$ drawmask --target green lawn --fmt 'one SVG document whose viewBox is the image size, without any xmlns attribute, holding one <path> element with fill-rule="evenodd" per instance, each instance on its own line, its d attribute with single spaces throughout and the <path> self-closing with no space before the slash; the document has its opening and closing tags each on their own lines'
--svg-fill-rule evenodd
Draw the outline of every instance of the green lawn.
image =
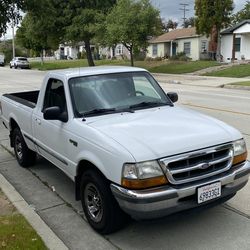
<svg viewBox="0 0 250 250">
<path fill-rule="evenodd" d="M 0 189 L 0 249 L 16 249 L 43 250 L 47 249 L 40 237 L 34 230 L 22 215 L 18 213 L 14 206 L 10 203 L 6 197 Z"/>
<path fill-rule="evenodd" d="M 136 61 L 135 66 L 139 67 L 144 68 L 154 73 L 167 73 L 174 74 L 189 73 L 206 68 L 219 65 L 217 62 L 209 61 L 182 62 L 150 61 Z M 87 60 L 60 60 L 56 61 L 47 61 L 42 65 L 38 62 L 32 62 L 31 65 L 32 68 L 36 68 L 40 70 L 44 70 L 63 69 L 67 68 L 88 67 Z M 96 66 L 103 65 L 124 65 L 129 66 L 131 61 L 117 60 L 100 60 L 95 62 Z"/>
<path fill-rule="evenodd" d="M 210 76 L 227 77 L 239 78 L 244 77 L 250 76 L 250 65 L 248 64 L 244 65 L 236 65 L 226 69 L 218 71 L 205 74 L 205 75 Z"/>
<path fill-rule="evenodd" d="M 203 69 L 219 65 L 217 62 L 213 61 L 196 61 L 194 62 L 172 62 L 151 68 L 150 69 L 151 72 L 156 73 L 162 73 L 177 74 L 190 73 Z"/>
<path fill-rule="evenodd" d="M 41 239 L 34 230 L 20 214 L 13 214 L 15 215 L 1 216 L 0 219 L 0 249 L 16 249 L 43 250 L 47 249 Z"/>
</svg>

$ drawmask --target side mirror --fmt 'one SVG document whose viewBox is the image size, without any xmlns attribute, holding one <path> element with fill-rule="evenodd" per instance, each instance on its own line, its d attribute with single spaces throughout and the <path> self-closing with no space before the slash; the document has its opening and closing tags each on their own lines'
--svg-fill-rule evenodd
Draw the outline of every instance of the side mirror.
<svg viewBox="0 0 250 250">
<path fill-rule="evenodd" d="M 177 102 L 178 100 L 178 94 L 174 92 L 171 92 L 167 93 L 167 95 L 173 103 Z"/>
<path fill-rule="evenodd" d="M 43 118 L 46 120 L 59 120 L 63 122 L 67 122 L 68 120 L 68 116 L 66 112 L 61 112 L 61 110 L 59 106 L 53 106 L 55 107 L 50 107 L 45 109 L 44 111 Z"/>
</svg>

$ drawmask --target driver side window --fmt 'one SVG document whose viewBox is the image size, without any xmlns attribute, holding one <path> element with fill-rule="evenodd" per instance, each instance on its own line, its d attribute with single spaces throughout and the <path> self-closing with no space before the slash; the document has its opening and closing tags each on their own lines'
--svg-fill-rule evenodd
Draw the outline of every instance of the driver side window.
<svg viewBox="0 0 250 250">
<path fill-rule="evenodd" d="M 61 109 L 61 112 L 65 112 L 67 110 L 66 105 L 66 100 L 63 83 L 62 81 L 55 79 L 49 79 L 46 90 L 45 94 L 44 103 L 43 107 L 42 112 L 47 108 L 57 106 Z"/>
<path fill-rule="evenodd" d="M 137 95 L 141 96 L 141 95 L 154 98 L 160 98 L 160 97 L 148 80 L 144 77 L 142 76 L 138 76 L 133 78 L 135 89 Z"/>
</svg>

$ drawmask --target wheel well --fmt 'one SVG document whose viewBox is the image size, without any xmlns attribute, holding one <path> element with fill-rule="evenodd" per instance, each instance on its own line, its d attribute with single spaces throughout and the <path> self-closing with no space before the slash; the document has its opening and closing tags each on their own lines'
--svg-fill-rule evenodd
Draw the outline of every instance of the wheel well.
<svg viewBox="0 0 250 250">
<path fill-rule="evenodd" d="M 86 160 L 81 160 L 83 161 L 80 161 L 77 167 L 77 170 L 75 178 L 75 194 L 76 200 L 80 200 L 80 188 L 81 178 L 84 172 L 85 172 L 90 169 L 96 172 L 102 176 L 106 179 L 106 178 L 102 172 L 92 163 Z"/>
<path fill-rule="evenodd" d="M 10 120 L 10 143 L 11 147 L 15 146 L 13 144 L 13 132 L 15 128 L 19 128 L 19 127 L 16 121 L 12 118 Z"/>
</svg>

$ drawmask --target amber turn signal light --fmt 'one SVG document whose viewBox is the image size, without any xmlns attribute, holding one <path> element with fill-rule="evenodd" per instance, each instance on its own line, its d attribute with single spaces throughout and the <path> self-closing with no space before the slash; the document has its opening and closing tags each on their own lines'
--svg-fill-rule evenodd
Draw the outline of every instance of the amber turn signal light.
<svg viewBox="0 0 250 250">
<path fill-rule="evenodd" d="M 239 164 L 240 163 L 246 161 L 247 157 L 247 150 L 245 153 L 235 156 L 234 155 L 233 161 L 233 165 Z"/>
<path fill-rule="evenodd" d="M 166 180 L 165 176 L 158 176 L 160 177 L 156 177 L 145 179 L 129 179 L 123 178 L 122 181 L 122 186 L 129 189 L 144 189 L 157 186 L 160 186 L 168 183 L 167 178 Z"/>
</svg>

